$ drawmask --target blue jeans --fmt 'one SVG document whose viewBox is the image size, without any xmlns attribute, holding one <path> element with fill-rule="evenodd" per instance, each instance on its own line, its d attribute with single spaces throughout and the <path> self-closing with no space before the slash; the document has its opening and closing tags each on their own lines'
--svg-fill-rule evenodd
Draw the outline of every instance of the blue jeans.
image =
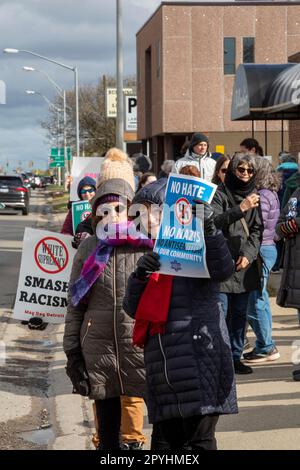
<svg viewBox="0 0 300 470">
<path fill-rule="evenodd" d="M 258 291 L 251 292 L 249 299 L 248 310 L 248 321 L 256 336 L 256 343 L 255 347 L 256 353 L 260 353 L 265 354 L 271 351 L 276 346 L 272 338 L 272 315 L 269 298 L 267 290 L 267 285 L 271 269 L 273 268 L 277 255 L 276 247 L 272 245 L 261 245 L 260 253 L 263 259 L 263 284 L 262 292 Z"/>
<path fill-rule="evenodd" d="M 222 306 L 225 315 L 230 337 L 231 343 L 232 352 L 234 361 L 239 361 L 242 355 L 244 347 L 245 331 L 247 319 L 247 309 L 249 298 L 249 292 L 244 293 L 235 294 L 227 293 L 220 293 L 219 296 Z"/>
</svg>

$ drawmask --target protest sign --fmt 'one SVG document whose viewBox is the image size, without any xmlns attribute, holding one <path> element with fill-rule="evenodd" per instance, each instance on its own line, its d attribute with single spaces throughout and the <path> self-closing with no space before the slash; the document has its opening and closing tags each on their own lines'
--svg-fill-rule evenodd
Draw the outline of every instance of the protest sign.
<svg viewBox="0 0 300 470">
<path fill-rule="evenodd" d="M 94 179 L 96 184 L 100 174 L 102 162 L 103 162 L 104 158 L 98 157 L 74 157 L 72 167 L 71 178 L 70 201 L 77 201 L 78 199 L 77 189 L 79 183 L 83 178 L 88 176 Z"/>
<path fill-rule="evenodd" d="M 160 262 L 161 264 L 160 273 L 177 276 L 199 278 L 210 278 L 206 263 L 206 250 L 202 223 L 201 219 L 195 218 L 192 213 L 192 207 L 194 199 L 211 203 L 216 190 L 217 186 L 204 180 L 192 176 L 171 174 L 169 178 L 166 190 L 166 196 L 159 233 L 155 244 L 154 251 L 160 255 Z"/>
<path fill-rule="evenodd" d="M 85 201 L 79 201 L 77 202 L 73 202 L 72 205 L 72 214 L 73 232 L 75 235 L 78 225 L 86 219 L 91 213 L 91 206 L 89 202 Z"/>
<path fill-rule="evenodd" d="M 72 247 L 72 237 L 64 235 L 41 230 L 26 228 L 24 233 L 22 259 L 21 264 L 18 287 L 14 309 L 13 318 L 20 320 L 28 320 L 32 317 L 37 317 L 42 318 L 44 322 L 51 323 L 64 323 L 67 307 L 67 297 L 70 275 L 74 256 L 76 252 Z"/>
</svg>

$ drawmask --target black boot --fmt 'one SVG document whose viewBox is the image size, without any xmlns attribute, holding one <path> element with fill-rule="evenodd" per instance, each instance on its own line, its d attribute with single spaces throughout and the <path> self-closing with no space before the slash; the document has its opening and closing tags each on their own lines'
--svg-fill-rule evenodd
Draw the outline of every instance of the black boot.
<svg viewBox="0 0 300 470">
<path fill-rule="evenodd" d="M 293 371 L 293 379 L 296 381 L 300 381 L 300 369 L 298 370 Z"/>
<path fill-rule="evenodd" d="M 249 374 L 253 373 L 253 369 L 251 367 L 247 366 L 240 361 L 234 361 L 234 369 L 236 374 L 240 374 L 242 375 Z"/>
</svg>

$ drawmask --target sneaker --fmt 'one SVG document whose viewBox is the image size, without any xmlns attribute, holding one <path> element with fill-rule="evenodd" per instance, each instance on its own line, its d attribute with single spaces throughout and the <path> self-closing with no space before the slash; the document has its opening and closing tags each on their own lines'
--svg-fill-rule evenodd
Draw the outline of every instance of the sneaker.
<svg viewBox="0 0 300 470">
<path fill-rule="evenodd" d="M 136 450 L 143 450 L 144 443 L 143 442 L 135 441 L 131 441 L 133 442 L 122 443 L 121 446 L 121 450 L 131 450 L 129 451 Z"/>
<path fill-rule="evenodd" d="M 245 365 L 240 361 L 234 361 L 234 369 L 236 374 L 249 374 L 253 373 L 253 371 L 251 367 Z"/>
<path fill-rule="evenodd" d="M 266 353 L 256 353 L 256 350 L 254 349 L 250 352 L 243 355 L 245 361 L 253 363 L 261 363 L 265 362 L 274 361 L 280 358 L 280 354 L 275 346 L 270 352 Z"/>
</svg>

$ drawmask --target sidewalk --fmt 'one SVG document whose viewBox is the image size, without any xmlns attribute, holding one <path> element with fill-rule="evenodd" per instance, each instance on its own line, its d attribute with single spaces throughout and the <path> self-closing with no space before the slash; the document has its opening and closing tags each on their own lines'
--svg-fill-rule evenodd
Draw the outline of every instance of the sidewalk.
<svg viewBox="0 0 300 470">
<path fill-rule="evenodd" d="M 246 376 L 237 376 L 237 382 L 239 409 L 239 414 L 235 416 L 222 416 L 219 422 L 217 437 L 219 449 L 228 450 L 300 450 L 300 383 L 292 380 L 292 370 L 300 368 L 300 365 L 292 366 L 292 354 L 300 361 L 300 330 L 296 310 L 290 309 L 284 309 L 277 306 L 275 298 L 271 298 L 271 303 L 273 315 L 273 336 L 282 358 L 272 363 L 266 363 L 254 366 L 254 373 Z M 271 278 L 271 285 L 277 290 L 280 280 L 280 276 Z M 252 345 L 254 346 L 254 336 L 252 332 L 248 336 Z M 294 341 L 298 341 L 298 353 L 293 347 Z"/>
<path fill-rule="evenodd" d="M 300 341 L 300 330 L 297 317 L 296 310 L 279 308 L 276 303 L 274 296 L 271 300 L 273 316 L 273 326 L 274 338 L 281 355 L 280 361 L 254 366 L 254 373 L 247 376 L 237 376 L 237 384 L 239 407 L 239 415 L 221 417 L 217 429 L 218 449 L 223 450 L 276 450 L 300 449 L 300 383 L 292 381 L 292 370 L 300 367 L 292 365 L 292 354 L 296 352 L 292 347 L 294 341 Z M 58 434 L 51 448 L 56 449 L 92 449 L 90 438 L 93 431 L 93 420 L 90 400 L 70 394 L 70 385 L 64 370 L 65 357 L 62 348 L 63 325 L 56 327 L 56 346 L 53 361 L 54 365 L 50 373 L 51 393 L 53 400 L 55 420 Z M 53 214 L 49 221 L 49 230 L 60 229 L 66 214 Z M 146 448 L 149 450 L 152 426 L 148 424 L 145 409 L 145 421 L 144 430 L 148 440 Z M 276 293 L 280 282 L 280 276 L 272 276 L 271 286 Z M 251 331 L 248 336 L 253 347 L 254 337 Z M 300 362 L 300 351 L 297 357 Z"/>
</svg>

